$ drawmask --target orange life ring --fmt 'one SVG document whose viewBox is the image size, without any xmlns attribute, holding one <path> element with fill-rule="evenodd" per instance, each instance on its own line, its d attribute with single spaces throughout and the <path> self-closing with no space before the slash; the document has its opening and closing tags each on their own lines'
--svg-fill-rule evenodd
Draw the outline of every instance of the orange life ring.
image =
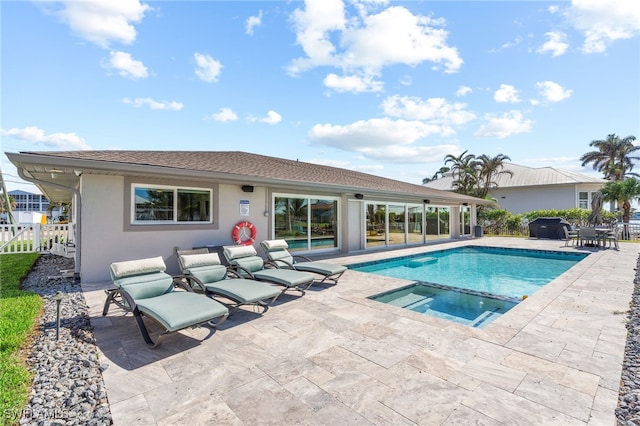
<svg viewBox="0 0 640 426">
<path fill-rule="evenodd" d="M 257 235 L 257 231 L 255 227 L 251 222 L 247 221 L 243 221 L 236 224 L 232 232 L 232 237 L 235 244 L 240 245 L 251 245 L 255 242 Z M 250 232 L 250 235 L 247 233 Z"/>
</svg>

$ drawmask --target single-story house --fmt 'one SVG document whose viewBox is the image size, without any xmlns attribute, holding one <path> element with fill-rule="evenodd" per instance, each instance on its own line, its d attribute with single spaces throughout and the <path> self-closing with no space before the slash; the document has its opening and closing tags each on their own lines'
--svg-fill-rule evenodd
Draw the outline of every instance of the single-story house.
<svg viewBox="0 0 640 426">
<path fill-rule="evenodd" d="M 178 272 L 175 248 L 231 245 L 235 243 L 254 244 L 259 251 L 259 242 L 266 239 L 286 239 L 292 250 L 309 255 L 345 254 L 384 248 L 395 248 L 470 235 L 474 226 L 476 206 L 490 203 L 485 200 L 345 169 L 242 152 L 134 151 L 107 150 L 103 151 L 33 152 L 6 153 L 22 179 L 33 183 L 53 202 L 71 203 L 71 220 L 75 233 L 76 274 L 85 282 L 109 280 L 108 267 L 111 262 L 162 255 L 170 272 Z"/>
<path fill-rule="evenodd" d="M 512 175 L 505 173 L 496 176 L 495 180 L 496 186 L 488 190 L 488 196 L 495 199 L 501 208 L 515 214 L 524 213 L 535 210 L 558 209 L 558 210 L 576 208 L 590 209 L 593 194 L 601 189 L 607 181 L 603 179 L 569 171 L 562 170 L 552 167 L 535 168 L 509 163 L 505 163 L 502 171 L 511 171 Z M 453 178 L 450 172 L 441 178 L 424 184 L 428 188 L 452 191 Z"/>
</svg>

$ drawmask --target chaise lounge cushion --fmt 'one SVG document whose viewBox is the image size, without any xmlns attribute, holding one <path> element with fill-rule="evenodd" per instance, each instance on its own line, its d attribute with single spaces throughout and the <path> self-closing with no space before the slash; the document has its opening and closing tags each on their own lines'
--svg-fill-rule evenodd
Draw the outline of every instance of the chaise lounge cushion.
<svg viewBox="0 0 640 426">
<path fill-rule="evenodd" d="M 231 265 L 246 269 L 251 272 L 256 279 L 263 281 L 268 281 L 290 288 L 296 288 L 302 285 L 308 285 L 313 282 L 314 276 L 309 273 L 288 269 L 264 268 L 264 260 L 258 256 L 253 246 L 226 246 L 223 251 L 225 256 Z M 238 272 L 243 275 L 242 268 Z"/>
<path fill-rule="evenodd" d="M 201 295 L 189 292 L 183 292 L 175 291 L 168 297 L 153 297 L 137 300 L 138 309 L 143 313 L 152 317 L 159 322 L 170 332 L 176 331 L 190 326 L 202 323 L 207 321 L 228 314 L 228 309 L 223 305 L 215 302 Z"/>
<path fill-rule="evenodd" d="M 305 272 L 288 269 L 262 269 L 262 270 L 253 272 L 254 276 L 259 280 L 268 281 L 273 282 L 288 287 L 297 287 L 310 284 L 314 279 L 313 275 Z"/>
<path fill-rule="evenodd" d="M 235 301 L 239 304 L 249 304 L 273 298 L 280 294 L 280 290 L 273 286 L 251 280 L 237 278 L 227 279 L 227 268 L 221 264 L 220 259 L 217 253 L 206 253 L 208 254 L 184 255 L 180 255 L 180 261 L 183 267 L 183 273 L 190 275 L 198 279 L 206 288 L 209 292 L 220 295 Z"/>
<path fill-rule="evenodd" d="M 300 271 L 313 272 L 321 275 L 330 276 L 341 274 L 347 270 L 346 266 L 320 261 L 302 261 L 296 262 L 294 257 L 288 250 L 288 244 L 285 240 L 279 239 L 281 240 L 264 240 L 261 244 L 269 259 L 275 262 L 282 261 L 294 266 L 294 268 Z"/>
</svg>

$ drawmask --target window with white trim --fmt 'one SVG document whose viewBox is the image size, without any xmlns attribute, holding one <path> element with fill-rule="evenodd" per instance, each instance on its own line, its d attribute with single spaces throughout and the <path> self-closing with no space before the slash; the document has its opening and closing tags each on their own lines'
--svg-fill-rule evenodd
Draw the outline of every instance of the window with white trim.
<svg viewBox="0 0 640 426">
<path fill-rule="evenodd" d="M 211 216 L 213 195 L 212 190 L 203 188 L 188 188 L 164 186 L 132 184 L 132 210 L 131 214 L 133 224 L 164 224 L 187 223 L 212 223 L 212 216 Z"/>
</svg>

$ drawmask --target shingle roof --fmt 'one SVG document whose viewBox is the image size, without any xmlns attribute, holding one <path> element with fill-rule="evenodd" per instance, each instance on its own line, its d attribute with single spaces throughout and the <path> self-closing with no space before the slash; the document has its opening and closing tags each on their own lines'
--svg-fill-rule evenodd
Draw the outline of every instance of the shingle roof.
<svg viewBox="0 0 640 426">
<path fill-rule="evenodd" d="M 45 156 L 49 159 L 56 158 L 65 163 L 78 161 L 89 164 L 96 169 L 118 166 L 146 166 L 162 168 L 163 171 L 178 170 L 188 171 L 195 174 L 199 173 L 224 174 L 231 178 L 245 179 L 252 178 L 257 182 L 266 181 L 285 183 L 305 183 L 335 187 L 348 188 L 353 191 L 362 190 L 408 194 L 419 196 L 444 197 L 449 200 L 470 201 L 470 197 L 452 193 L 446 193 L 419 185 L 340 168 L 237 151 L 143 151 L 121 150 L 99 150 L 95 151 L 67 151 L 21 152 L 22 155 Z M 474 199 L 476 202 L 484 200 Z"/>
<path fill-rule="evenodd" d="M 558 185 L 585 183 L 603 184 L 607 180 L 582 174 L 550 167 L 533 168 L 511 163 L 505 163 L 503 170 L 513 172 L 512 176 L 506 173 L 500 175 L 495 178 L 498 188 L 508 188 L 534 186 Z M 430 188 L 444 190 L 451 190 L 453 179 L 451 175 L 447 175 L 441 178 L 424 185 Z"/>
</svg>

